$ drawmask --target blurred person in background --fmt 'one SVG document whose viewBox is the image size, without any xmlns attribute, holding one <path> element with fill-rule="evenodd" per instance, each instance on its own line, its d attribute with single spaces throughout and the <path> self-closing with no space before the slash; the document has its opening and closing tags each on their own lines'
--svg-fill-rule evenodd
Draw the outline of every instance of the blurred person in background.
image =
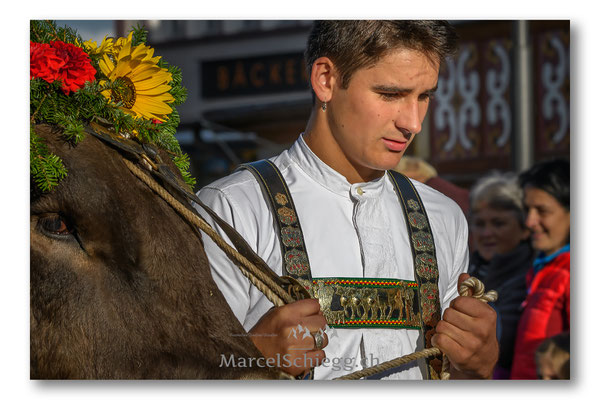
<svg viewBox="0 0 600 400">
<path fill-rule="evenodd" d="M 455 201 L 459 206 L 465 215 L 468 218 L 469 196 L 469 191 L 439 177 L 438 173 L 434 167 L 422 159 L 417 157 L 404 155 L 394 170 L 403 174 L 409 178 L 414 179 L 435 189 Z"/>
<path fill-rule="evenodd" d="M 513 356 L 516 332 L 521 312 L 521 304 L 525 299 L 527 292 L 525 277 L 532 264 L 535 254 L 529 242 L 530 233 L 525 224 L 525 214 L 522 196 L 522 191 L 514 174 L 503 174 L 495 172 L 482 178 L 472 187 L 470 195 L 470 227 L 474 250 L 470 260 L 469 274 L 481 280 L 487 289 L 495 289 L 499 295 L 498 300 L 492 305 L 498 313 L 498 325 L 500 349 L 499 359 L 493 374 L 494 379 L 509 379 Z"/>
<path fill-rule="evenodd" d="M 511 375 L 511 379 L 537 379 L 537 372 L 535 358 L 535 351 L 544 340 L 565 331 L 570 331 L 570 165 L 568 160 L 559 159 L 543 162 L 535 165 L 520 175 L 519 182 L 524 191 L 524 202 L 527 213 L 526 224 L 532 233 L 532 245 L 538 253 L 533 265 L 527 275 L 528 294 L 523 304 L 524 309 L 518 327 Z"/>
<path fill-rule="evenodd" d="M 540 345 L 536 351 L 536 362 L 539 379 L 547 380 L 560 379 L 570 379 L 570 332 L 564 332 L 547 339 Z"/>
</svg>

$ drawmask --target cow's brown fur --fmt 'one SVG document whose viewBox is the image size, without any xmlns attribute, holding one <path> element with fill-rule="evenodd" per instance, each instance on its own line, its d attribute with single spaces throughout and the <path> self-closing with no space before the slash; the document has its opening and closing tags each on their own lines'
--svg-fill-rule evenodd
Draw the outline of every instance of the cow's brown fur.
<svg viewBox="0 0 600 400">
<path fill-rule="evenodd" d="M 50 379 L 207 378 L 273 378 L 279 376 L 277 372 L 258 368 L 220 368 L 221 355 L 239 357 L 260 357 L 210 276 L 207 260 L 199 233 L 182 220 L 174 210 L 128 170 L 117 151 L 89 135 L 76 146 L 70 145 L 48 126 L 38 126 L 36 130 L 45 140 L 50 150 L 61 157 L 69 174 L 52 193 L 42 195 L 32 189 L 31 199 L 30 296 L 30 374 L 32 379 Z M 43 222 L 49 218 L 61 218 L 74 233 L 58 237 L 49 232 Z"/>
</svg>

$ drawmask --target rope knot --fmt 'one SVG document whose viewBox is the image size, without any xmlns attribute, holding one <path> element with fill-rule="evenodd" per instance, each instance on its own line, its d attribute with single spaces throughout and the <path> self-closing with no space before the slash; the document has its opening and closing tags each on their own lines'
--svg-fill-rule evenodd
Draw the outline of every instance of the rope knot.
<svg viewBox="0 0 600 400">
<path fill-rule="evenodd" d="M 460 296 L 468 296 L 476 298 L 484 302 L 493 302 L 497 300 L 498 294 L 495 290 L 491 290 L 485 293 L 485 288 L 483 283 L 475 277 L 471 277 L 462 282 L 459 288 L 459 292 Z"/>
</svg>

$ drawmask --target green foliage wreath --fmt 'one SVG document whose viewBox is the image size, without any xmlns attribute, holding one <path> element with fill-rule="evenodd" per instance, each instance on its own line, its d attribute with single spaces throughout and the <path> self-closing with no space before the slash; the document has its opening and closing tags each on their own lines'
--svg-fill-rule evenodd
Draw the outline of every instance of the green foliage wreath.
<svg viewBox="0 0 600 400">
<path fill-rule="evenodd" d="M 35 184 L 43 191 L 51 191 L 68 173 L 60 158 L 50 153 L 43 141 L 35 132 L 34 126 L 42 122 L 58 126 L 68 140 L 75 144 L 83 139 L 85 125 L 93 121 L 107 122 L 113 125 L 116 132 L 140 142 L 151 143 L 167 151 L 181 172 L 186 182 L 193 188 L 195 180 L 189 173 L 189 157 L 183 153 L 174 135 L 180 119 L 175 106 L 182 104 L 188 95 L 182 84 L 181 71 L 153 54 L 153 49 L 145 45 L 147 33 L 142 27 L 135 27 L 127 38 L 105 38 L 99 47 L 92 41 L 84 42 L 75 30 L 67 26 L 59 27 L 52 21 L 30 21 L 30 173 Z"/>
</svg>

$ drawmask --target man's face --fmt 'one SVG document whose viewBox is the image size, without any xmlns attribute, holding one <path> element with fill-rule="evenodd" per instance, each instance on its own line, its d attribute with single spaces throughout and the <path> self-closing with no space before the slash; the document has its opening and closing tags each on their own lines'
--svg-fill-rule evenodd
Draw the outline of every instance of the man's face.
<svg viewBox="0 0 600 400">
<path fill-rule="evenodd" d="M 349 164 L 364 177 L 378 175 L 383 171 L 395 167 L 414 137 L 421 129 L 421 125 L 426 114 L 431 96 L 437 85 L 439 65 L 418 50 L 398 49 L 389 53 L 374 66 L 360 69 L 353 74 L 347 89 L 341 89 L 339 79 L 336 83 L 336 87 L 327 109 L 328 124 L 337 146 L 330 155 L 340 159 L 338 165 Z M 347 176 L 344 171 L 337 171 Z"/>
</svg>

